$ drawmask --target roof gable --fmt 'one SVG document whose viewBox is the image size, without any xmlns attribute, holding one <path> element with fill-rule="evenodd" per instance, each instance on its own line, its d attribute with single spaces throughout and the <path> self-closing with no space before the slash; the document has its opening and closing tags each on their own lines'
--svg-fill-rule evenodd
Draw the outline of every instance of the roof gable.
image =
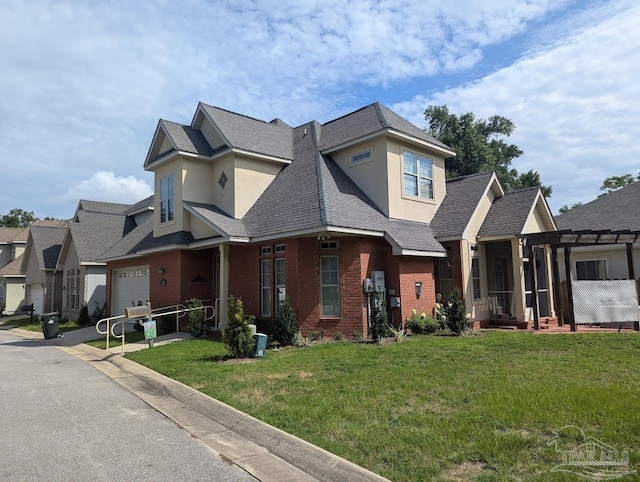
<svg viewBox="0 0 640 482">
<path fill-rule="evenodd" d="M 449 179 L 446 183 L 446 195 L 443 201 L 431 222 L 431 226 L 438 238 L 463 238 L 472 220 L 477 214 L 478 207 L 482 198 L 488 194 L 489 190 L 493 190 L 496 197 L 502 196 L 504 193 L 494 173 L 487 172 Z"/>
<path fill-rule="evenodd" d="M 175 151 L 204 156 L 212 156 L 213 150 L 204 137 L 201 131 L 188 126 L 161 119 L 158 124 L 144 164 L 146 166 L 171 151 Z"/>
<path fill-rule="evenodd" d="M 40 226 L 32 225 L 29 234 L 29 239 L 27 243 L 34 250 L 38 264 L 39 270 L 51 270 L 56 269 L 57 261 L 66 231 L 66 226 Z"/>
</svg>

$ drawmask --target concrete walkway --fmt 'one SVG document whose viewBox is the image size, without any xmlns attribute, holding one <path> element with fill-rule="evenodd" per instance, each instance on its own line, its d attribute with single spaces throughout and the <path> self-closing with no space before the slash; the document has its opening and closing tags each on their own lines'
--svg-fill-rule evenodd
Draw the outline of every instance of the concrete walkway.
<svg viewBox="0 0 640 482">
<path fill-rule="evenodd" d="M 65 333 L 63 337 L 44 341 L 42 334 L 19 329 L 9 329 L 11 333 L 22 337 L 40 341 L 44 344 L 57 346 L 61 350 L 91 365 L 134 394 L 227 459 L 261 481 L 383 481 L 387 480 L 348 461 L 256 419 L 194 389 L 120 356 L 119 346 L 108 351 L 97 349 L 81 342 L 98 338 L 94 326 Z M 175 334 L 157 338 L 153 345 L 176 341 L 185 334 Z M 147 342 L 132 343 L 129 350 L 148 348 Z"/>
</svg>

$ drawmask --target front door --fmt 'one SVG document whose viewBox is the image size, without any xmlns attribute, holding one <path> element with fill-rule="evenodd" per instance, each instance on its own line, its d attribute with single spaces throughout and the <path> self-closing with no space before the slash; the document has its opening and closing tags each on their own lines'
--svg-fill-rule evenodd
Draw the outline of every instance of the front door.
<svg viewBox="0 0 640 482">
<path fill-rule="evenodd" d="M 496 258 L 494 264 L 494 273 L 495 289 L 497 302 L 498 314 L 508 314 L 510 311 L 507 305 L 507 295 L 506 291 L 507 283 L 507 266 L 506 259 L 502 258 Z"/>
</svg>

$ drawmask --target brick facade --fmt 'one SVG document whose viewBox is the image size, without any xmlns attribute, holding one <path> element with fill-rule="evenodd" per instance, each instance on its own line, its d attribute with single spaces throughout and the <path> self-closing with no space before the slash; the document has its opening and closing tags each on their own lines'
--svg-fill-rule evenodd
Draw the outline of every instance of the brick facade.
<svg viewBox="0 0 640 482">
<path fill-rule="evenodd" d="M 367 296 L 363 293 L 362 282 L 374 271 L 384 271 L 387 294 L 392 289 L 401 300 L 401 308 L 387 308 L 390 318 L 397 327 L 411 315 L 411 309 L 431 314 L 435 301 L 434 263 L 432 258 L 393 256 L 391 247 L 383 238 L 357 237 L 330 237 L 339 244 L 337 249 L 320 249 L 320 242 L 314 237 L 304 237 L 259 244 L 229 246 L 229 294 L 242 299 L 246 313 L 261 318 L 261 260 L 272 261 L 271 312 L 274 319 L 276 298 L 274 259 L 285 258 L 286 293 L 290 296 L 302 333 L 306 335 L 311 331 L 322 331 L 326 337 L 340 331 L 345 337 L 352 337 L 354 332 L 367 333 Z M 216 268 L 217 248 L 198 251 L 173 251 L 125 261 L 109 262 L 108 267 L 107 299 L 111 301 L 112 270 L 135 265 L 149 264 L 150 297 L 153 308 L 183 303 L 194 296 L 212 304 L 217 297 Z M 321 313 L 321 297 L 320 274 L 321 256 L 339 256 L 340 317 L 323 317 Z M 415 282 L 422 282 L 422 295 L 416 296 Z M 275 245 L 284 245 L 284 251 L 275 252 Z M 270 253 L 261 254 L 261 247 L 270 247 Z M 159 272 L 162 265 L 164 272 Z"/>
</svg>

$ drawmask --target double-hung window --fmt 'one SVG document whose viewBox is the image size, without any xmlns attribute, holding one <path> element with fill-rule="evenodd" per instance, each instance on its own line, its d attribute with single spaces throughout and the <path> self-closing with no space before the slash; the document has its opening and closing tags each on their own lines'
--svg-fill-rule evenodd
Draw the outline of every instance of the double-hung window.
<svg viewBox="0 0 640 482">
<path fill-rule="evenodd" d="M 272 295 L 272 271 L 271 266 L 272 260 L 270 258 L 261 260 L 261 317 L 271 317 Z"/>
<path fill-rule="evenodd" d="M 175 202 L 174 195 L 174 175 L 172 174 L 161 178 L 160 183 L 160 222 L 163 223 L 173 221 L 174 217 L 174 206 Z"/>
<path fill-rule="evenodd" d="M 339 256 L 320 256 L 321 268 L 321 308 L 323 317 L 340 317 L 340 300 L 339 277 Z"/>
<path fill-rule="evenodd" d="M 577 261 L 575 262 L 576 270 L 576 276 L 577 280 L 607 280 L 607 269 L 606 260 L 601 259 L 599 260 L 593 260 Z"/>
<path fill-rule="evenodd" d="M 410 196 L 418 197 L 422 199 L 434 199 L 433 186 L 433 160 L 429 158 L 407 151 L 403 151 L 403 191 L 405 195 Z"/>
<path fill-rule="evenodd" d="M 478 257 L 474 257 L 470 260 L 472 261 L 471 268 L 472 274 L 473 296 L 474 301 L 481 300 L 480 271 L 480 261 Z"/>
</svg>

